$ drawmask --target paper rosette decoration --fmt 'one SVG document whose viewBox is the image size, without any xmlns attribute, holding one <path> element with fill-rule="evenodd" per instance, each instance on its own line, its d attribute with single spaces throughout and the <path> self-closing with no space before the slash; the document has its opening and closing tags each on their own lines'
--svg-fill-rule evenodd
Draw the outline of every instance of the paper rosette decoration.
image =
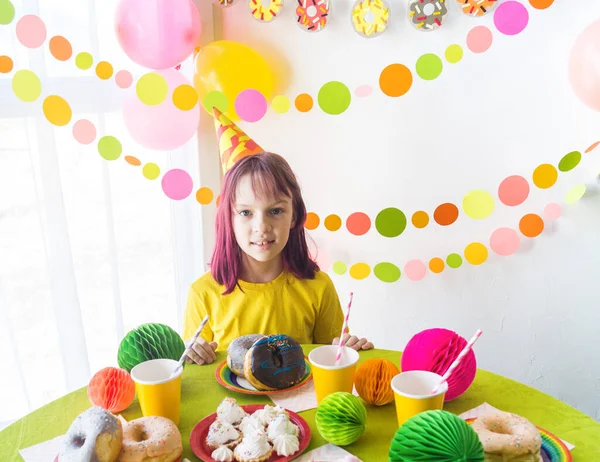
<svg viewBox="0 0 600 462">
<path fill-rule="evenodd" d="M 408 343 L 402 355 L 401 364 L 402 371 L 423 370 L 443 375 L 468 343 L 465 339 L 451 330 L 440 328 L 435 328 L 422 331 L 414 336 Z M 476 359 L 472 348 L 453 372 L 448 381 L 448 390 L 445 396 L 445 401 L 453 400 L 463 394 L 473 382 L 476 372 Z"/>
<path fill-rule="evenodd" d="M 381 406 L 389 403 L 394 400 L 394 393 L 391 387 L 391 381 L 393 377 L 399 373 L 398 367 L 389 360 L 376 358 L 372 359 L 366 361 L 357 368 L 355 376 L 355 387 L 360 397 L 370 404 Z"/>
<path fill-rule="evenodd" d="M 357 397 L 347 392 L 336 392 L 325 397 L 318 406 L 316 414 L 316 420 L 317 428 L 322 437 L 328 442 L 338 446 L 343 446 L 351 444 L 360 438 L 365 430 L 367 412 L 365 407 Z"/>
<path fill-rule="evenodd" d="M 223 174 L 224 174 L 239 160 L 247 156 L 258 154 L 264 151 L 261 147 L 233 122 L 225 115 L 214 106 L 213 113 L 215 121 L 215 128 L 218 140 L 220 154 Z"/>
<path fill-rule="evenodd" d="M 135 383 L 126 370 L 111 367 L 107 367 L 97 372 L 92 378 L 88 387 L 88 396 L 91 403 L 95 406 L 99 406 L 112 413 L 117 413 L 122 411 L 129 407 L 135 398 Z"/>
<path fill-rule="evenodd" d="M 184 343 L 180 336 L 173 329 L 166 325 L 155 323 L 142 324 L 136 329 L 129 332 L 121 342 L 118 353 L 118 365 L 129 373 L 133 367 L 143 362 L 154 359 L 170 359 L 179 360 L 185 349 Z"/>
<path fill-rule="evenodd" d="M 453 462 L 461 461 L 468 462 L 484 462 L 484 453 L 482 445 L 477 434 L 464 420 L 449 412 L 441 410 L 434 410 L 418 414 L 405 422 L 396 432 L 390 446 L 389 455 L 390 462 L 411 462 L 420 461 Z"/>
</svg>

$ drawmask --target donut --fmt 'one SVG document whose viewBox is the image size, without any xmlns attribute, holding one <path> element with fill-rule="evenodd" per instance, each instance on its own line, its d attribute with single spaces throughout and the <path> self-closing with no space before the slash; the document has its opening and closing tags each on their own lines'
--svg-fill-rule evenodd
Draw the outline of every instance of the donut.
<svg viewBox="0 0 600 462">
<path fill-rule="evenodd" d="M 296 9 L 297 23 L 304 30 L 310 32 L 317 32 L 326 27 L 330 10 L 330 0 L 298 0 L 298 5 Z"/>
<path fill-rule="evenodd" d="M 252 334 L 239 337 L 232 341 L 228 347 L 228 353 L 227 360 L 228 366 L 233 373 L 240 377 L 244 377 L 244 364 L 246 353 L 256 341 L 264 337 L 264 335 L 256 334 Z"/>
<path fill-rule="evenodd" d="M 542 440 L 537 427 L 523 417 L 507 412 L 499 411 L 477 418 L 472 424 L 472 428 L 478 435 L 484 449 L 486 460 L 496 458 L 507 461 L 515 459 L 536 462 L 542 462 L 540 452 Z"/>
<path fill-rule="evenodd" d="M 441 27 L 448 13 L 445 0 L 409 0 L 409 18 L 411 22 L 417 29 L 429 31 Z"/>
<path fill-rule="evenodd" d="M 279 14 L 283 7 L 283 0 L 249 0 L 249 9 L 253 17 L 259 21 L 264 22 L 269 22 L 275 18 Z"/>
<path fill-rule="evenodd" d="M 244 365 L 244 374 L 247 381 L 258 390 L 278 390 L 288 388 L 300 382 L 305 375 L 306 367 L 304 353 L 299 343 L 289 336 L 280 334 L 265 337 L 255 342 L 246 354 Z"/>
<path fill-rule="evenodd" d="M 95 406 L 79 414 L 72 423 L 66 434 L 62 449 L 58 458 L 59 462 L 74 462 L 94 460 L 100 462 L 115 462 L 121 450 L 123 431 L 121 423 L 117 417 L 99 406 Z"/>
<path fill-rule="evenodd" d="M 352 20 L 355 31 L 365 37 L 376 37 L 386 30 L 390 14 L 389 6 L 385 0 L 357 0 L 352 9 Z"/>
<path fill-rule="evenodd" d="M 482 16 L 492 11 L 497 4 L 497 0 L 456 0 L 461 7 L 464 14 L 472 16 Z"/>
<path fill-rule="evenodd" d="M 129 422 L 124 425 L 123 434 L 123 442 L 121 452 L 119 458 L 119 462 L 151 462 L 149 461 L 172 462 L 178 460 L 182 454 L 183 450 L 182 439 L 180 432 L 174 422 L 167 418 L 156 416 L 137 418 Z"/>
</svg>

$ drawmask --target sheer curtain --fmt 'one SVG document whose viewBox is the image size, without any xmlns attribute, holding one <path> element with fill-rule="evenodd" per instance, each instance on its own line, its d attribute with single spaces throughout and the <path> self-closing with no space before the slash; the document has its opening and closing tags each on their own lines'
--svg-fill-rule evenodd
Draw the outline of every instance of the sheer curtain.
<svg viewBox="0 0 600 462">
<path fill-rule="evenodd" d="M 117 346 L 125 333 L 143 322 L 162 322 L 179 331 L 189 284 L 205 270 L 202 211 L 192 195 L 183 201 L 172 201 L 163 194 L 159 180 L 146 180 L 140 169 L 121 160 L 109 162 L 98 155 L 95 142 L 85 147 L 73 139 L 72 122 L 82 118 L 91 120 L 98 130 L 97 138 L 111 134 L 120 140 L 125 151 L 143 162 L 155 162 L 163 172 L 174 167 L 184 168 L 192 175 L 196 189 L 199 183 L 198 139 L 194 138 L 178 150 L 166 153 L 144 150 L 127 135 L 120 112 L 127 91 L 116 86 L 113 78 L 105 82 L 94 75 L 94 66 L 85 72 L 77 68 L 72 57 L 67 63 L 54 60 L 46 44 L 52 35 L 62 35 L 72 43 L 74 55 L 85 50 L 93 55 L 95 64 L 103 59 L 111 63 L 116 71 L 127 68 L 136 77 L 145 71 L 126 58 L 116 41 L 112 21 L 117 0 L 11 0 L 16 7 L 16 18 L 9 26 L 0 26 L 0 55 L 12 56 L 16 66 L 12 74 L 0 74 L 0 352 L 0 423 L 13 420 L 58 397 L 87 384 L 92 374 L 104 367 L 116 365 Z M 15 25 L 20 15 L 37 14 L 45 22 L 48 34 L 45 46 L 34 50 L 25 49 L 15 38 Z M 32 104 L 18 100 L 11 89 L 11 76 L 19 69 L 31 69 L 42 81 L 42 97 Z M 41 105 L 44 95 L 57 94 L 69 101 L 74 115 L 69 127 L 54 127 L 43 118 Z M 181 69 L 191 80 L 192 64 L 190 59 Z"/>
</svg>

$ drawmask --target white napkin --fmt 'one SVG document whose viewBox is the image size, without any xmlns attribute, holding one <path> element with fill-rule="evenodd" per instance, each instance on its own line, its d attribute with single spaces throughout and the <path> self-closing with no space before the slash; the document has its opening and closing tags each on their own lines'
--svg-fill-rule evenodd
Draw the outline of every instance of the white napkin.
<svg viewBox="0 0 600 462">
<path fill-rule="evenodd" d="M 295 412 L 299 412 L 311 409 L 317 408 L 317 401 L 314 387 L 314 383 L 312 380 L 303 386 L 294 390 L 287 392 L 268 395 L 271 400 L 277 405 Z M 354 387 L 353 394 L 358 397 L 358 394 Z"/>
<path fill-rule="evenodd" d="M 64 436 L 63 434 L 53 439 L 18 451 L 25 462 L 53 462 L 61 450 L 63 442 Z"/>
<path fill-rule="evenodd" d="M 362 462 L 360 459 L 341 448 L 332 444 L 327 444 L 304 454 L 295 460 L 298 462 Z"/>
</svg>

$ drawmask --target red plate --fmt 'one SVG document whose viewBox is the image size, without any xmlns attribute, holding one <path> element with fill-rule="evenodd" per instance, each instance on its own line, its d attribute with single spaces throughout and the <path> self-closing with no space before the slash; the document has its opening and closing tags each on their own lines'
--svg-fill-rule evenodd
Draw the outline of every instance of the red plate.
<svg viewBox="0 0 600 462">
<path fill-rule="evenodd" d="M 190 437 L 190 446 L 195 455 L 205 462 L 216 462 L 211 456 L 213 450 L 209 448 L 206 443 L 206 439 L 210 425 L 216 420 L 216 412 L 198 422 L 192 431 Z M 297 452 L 287 457 L 279 456 L 273 451 L 272 455 L 266 462 L 285 462 L 290 461 L 301 455 L 308 445 L 311 438 L 311 432 L 310 428 L 305 420 L 297 414 L 287 409 L 285 409 L 289 416 L 291 422 L 298 426 L 300 431 L 299 438 L 299 448 Z M 265 405 L 243 405 L 242 407 L 249 415 L 260 409 L 264 409 Z"/>
</svg>

